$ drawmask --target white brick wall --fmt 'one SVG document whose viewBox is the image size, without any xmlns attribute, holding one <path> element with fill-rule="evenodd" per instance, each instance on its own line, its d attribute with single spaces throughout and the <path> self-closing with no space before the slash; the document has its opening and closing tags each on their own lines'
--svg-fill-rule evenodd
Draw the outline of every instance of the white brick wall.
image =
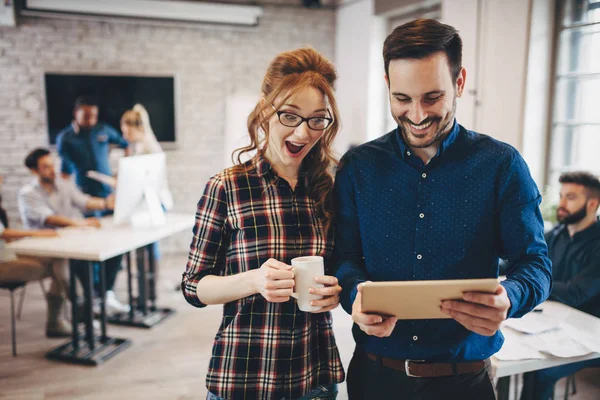
<svg viewBox="0 0 600 400">
<path fill-rule="evenodd" d="M 163 74 L 176 76 L 176 118 L 178 150 L 168 151 L 169 178 L 178 212 L 193 213 L 207 179 L 223 167 L 224 147 L 225 100 L 229 94 L 239 91 L 259 92 L 262 78 L 269 61 L 279 52 L 311 44 L 333 61 L 335 26 L 335 11 L 279 7 L 266 7 L 258 27 L 246 28 L 207 25 L 194 28 L 179 28 L 146 25 L 142 23 L 75 21 L 29 18 L 21 20 L 17 28 L 0 28 L 0 174 L 6 178 L 2 189 L 3 204 L 14 227 L 20 222 L 16 205 L 16 192 L 30 177 L 22 162 L 28 151 L 36 146 L 47 146 L 46 108 L 43 78 L 45 72 L 71 72 L 107 74 Z M 162 246 L 164 252 L 187 252 L 191 236 L 188 232 L 166 241 Z"/>
</svg>

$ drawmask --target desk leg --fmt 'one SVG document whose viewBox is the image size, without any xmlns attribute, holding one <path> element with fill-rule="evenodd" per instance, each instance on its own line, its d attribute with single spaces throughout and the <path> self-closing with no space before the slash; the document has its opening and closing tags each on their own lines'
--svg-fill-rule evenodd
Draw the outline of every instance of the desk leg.
<svg viewBox="0 0 600 400">
<path fill-rule="evenodd" d="M 95 341 L 93 327 L 93 300 L 94 284 L 93 280 L 94 274 L 94 262 L 87 262 L 87 273 L 85 278 L 87 282 L 86 282 L 89 289 L 84 293 L 85 299 L 85 304 L 86 314 L 85 318 L 86 340 L 88 342 L 89 348 L 93 351 L 95 348 Z"/>
<path fill-rule="evenodd" d="M 155 261 L 153 244 L 151 244 L 145 247 L 148 255 L 148 267 L 149 271 L 148 282 L 149 295 L 150 305 L 150 311 L 156 311 L 156 263 Z"/>
<path fill-rule="evenodd" d="M 102 327 L 102 335 L 96 338 L 93 328 L 93 312 L 92 308 L 93 294 L 93 262 L 84 261 L 81 266 L 70 266 L 70 295 L 72 303 L 72 340 L 52 350 L 46 354 L 46 358 L 70 363 L 94 366 L 99 365 L 131 345 L 131 341 L 126 339 L 108 337 L 106 334 L 106 324 L 105 295 L 106 281 L 104 263 L 100 263 L 100 294 L 102 301 L 101 307 Z M 85 295 L 86 304 L 85 305 L 87 315 L 85 316 L 86 328 L 85 340 L 80 340 L 78 329 L 77 316 L 77 298 L 74 268 L 86 268 L 86 273 L 84 285 L 88 286 Z"/>
<path fill-rule="evenodd" d="M 535 377 L 534 372 L 531 372 L 523 374 L 523 388 L 521 396 L 525 399 L 529 400 L 530 399 L 534 398 L 535 392 Z"/>
<path fill-rule="evenodd" d="M 129 317 L 132 321 L 134 317 L 134 308 L 132 288 L 132 252 L 128 252 L 126 257 L 127 261 L 127 267 L 128 285 L 129 307 L 130 305 Z"/>
<path fill-rule="evenodd" d="M 100 262 L 100 269 L 99 273 L 100 277 L 100 291 L 99 295 L 101 300 L 101 335 L 102 333 L 101 340 L 103 342 L 107 340 L 106 327 L 106 321 L 107 323 L 106 314 L 106 304 L 105 306 L 106 298 L 106 273 L 105 262 Z"/>
<path fill-rule="evenodd" d="M 138 296 L 134 307 L 132 306 L 129 313 L 118 314 L 110 317 L 109 322 L 114 324 L 128 326 L 143 328 L 150 328 L 160 323 L 167 318 L 175 314 L 175 310 L 168 308 L 158 308 L 156 305 L 156 280 L 155 275 L 156 271 L 154 255 L 152 251 L 152 246 L 150 245 L 140 249 L 137 253 L 138 267 Z M 133 298 L 131 288 L 131 269 L 128 257 L 128 267 L 130 304 L 133 304 Z M 146 253 L 148 256 L 148 264 L 146 262 Z M 145 271 L 148 267 L 148 272 Z"/>
<path fill-rule="evenodd" d="M 510 381 L 511 377 L 510 376 L 506 376 L 498 379 L 497 386 L 498 400 L 508 400 L 509 398 L 510 386 Z"/>
<path fill-rule="evenodd" d="M 71 312 L 72 334 L 72 342 L 75 350 L 78 350 L 79 344 L 78 317 L 79 319 L 78 310 L 78 299 L 77 292 L 74 266 L 69 262 L 69 288 L 71 304 Z"/>
<path fill-rule="evenodd" d="M 147 294 L 147 288 L 148 284 L 146 274 L 146 253 L 142 250 L 138 250 L 138 263 L 137 267 L 138 271 L 138 294 L 137 305 L 138 309 L 142 312 L 145 317 L 148 313 Z"/>
</svg>

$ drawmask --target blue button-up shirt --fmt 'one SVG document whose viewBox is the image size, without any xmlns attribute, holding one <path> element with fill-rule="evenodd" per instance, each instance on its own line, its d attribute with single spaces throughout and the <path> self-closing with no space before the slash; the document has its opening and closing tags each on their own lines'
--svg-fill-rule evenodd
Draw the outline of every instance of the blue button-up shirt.
<svg viewBox="0 0 600 400">
<path fill-rule="evenodd" d="M 548 297 L 551 284 L 551 266 L 543 233 L 543 223 L 539 207 L 541 197 L 526 164 L 516 149 L 489 137 L 467 130 L 455 122 L 452 130 L 443 142 L 436 156 L 426 165 L 406 146 L 398 130 L 351 150 L 342 159 L 335 181 L 336 215 L 335 220 L 337 268 L 337 276 L 342 287 L 341 304 L 349 314 L 357 292 L 357 284 L 364 281 L 402 281 L 479 278 L 498 277 L 498 257 L 513 260 L 503 283 L 511 303 L 509 318 L 522 316 Z M 391 336 L 387 338 L 368 336 L 354 326 L 355 341 L 368 352 L 394 358 L 439 361 L 465 361 L 486 359 L 500 349 L 504 339 L 500 332 L 488 337 L 471 332 L 452 319 L 435 320 L 399 320 Z"/>
<path fill-rule="evenodd" d="M 90 130 L 79 130 L 75 124 L 70 125 L 60 132 L 57 138 L 57 149 L 62 161 L 61 172 L 68 174 L 75 172 L 75 181 L 84 193 L 97 197 L 106 197 L 113 191 L 110 186 L 87 177 L 87 171 L 96 171 L 108 175 L 112 175 L 108 157 L 111 144 L 115 144 L 122 148 L 128 147 L 128 142 L 113 128 L 106 124 L 99 123 Z"/>
</svg>

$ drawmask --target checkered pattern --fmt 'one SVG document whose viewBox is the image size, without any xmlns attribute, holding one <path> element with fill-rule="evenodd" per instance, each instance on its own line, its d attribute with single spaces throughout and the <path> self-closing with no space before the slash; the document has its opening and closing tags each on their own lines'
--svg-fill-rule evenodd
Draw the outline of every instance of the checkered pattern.
<svg viewBox="0 0 600 400">
<path fill-rule="evenodd" d="M 321 234 L 313 200 L 306 194 L 307 177 L 301 178 L 294 192 L 284 179 L 279 179 L 263 157 L 248 162 L 246 173 L 228 169 L 210 179 L 199 202 L 187 267 L 182 282 L 184 296 L 189 303 L 197 307 L 203 307 L 197 296 L 197 284 L 205 275 L 232 275 L 259 268 L 269 257 L 287 263 L 294 257 L 317 255 L 324 256 L 327 271 L 333 246 L 333 237 L 330 231 L 327 238 Z M 331 313 L 312 314 L 298 311 L 294 298 L 285 303 L 269 303 L 259 293 L 224 305 L 223 321 L 216 335 L 206 383 L 209 390 L 220 397 L 231 400 L 244 399 L 290 399 L 299 398 L 318 386 L 343 382 L 344 373 L 332 330 Z"/>
</svg>

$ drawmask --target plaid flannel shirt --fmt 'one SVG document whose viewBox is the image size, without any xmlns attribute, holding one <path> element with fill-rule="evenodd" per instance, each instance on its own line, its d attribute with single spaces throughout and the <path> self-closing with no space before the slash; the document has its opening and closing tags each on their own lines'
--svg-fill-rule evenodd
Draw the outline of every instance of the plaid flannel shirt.
<svg viewBox="0 0 600 400">
<path fill-rule="evenodd" d="M 188 302 L 197 307 L 204 307 L 196 295 L 197 283 L 206 275 L 232 275 L 258 268 L 271 257 L 289 265 L 293 257 L 319 255 L 325 258 L 326 274 L 333 275 L 329 261 L 333 248 L 333 235 L 331 230 L 325 238 L 320 231 L 313 200 L 307 194 L 306 177 L 300 179 L 294 192 L 286 181 L 278 177 L 264 157 L 257 157 L 246 164 L 246 173 L 227 169 L 210 179 L 199 202 L 187 266 L 182 281 L 183 294 Z M 223 319 L 215 339 L 206 382 L 208 389 L 213 393 L 228 400 L 247 399 L 293 399 L 301 397 L 318 386 L 343 382 L 344 373 L 332 329 L 331 313 L 305 313 L 298 310 L 295 299 L 282 303 L 269 303 L 259 293 L 224 305 Z"/>
</svg>

